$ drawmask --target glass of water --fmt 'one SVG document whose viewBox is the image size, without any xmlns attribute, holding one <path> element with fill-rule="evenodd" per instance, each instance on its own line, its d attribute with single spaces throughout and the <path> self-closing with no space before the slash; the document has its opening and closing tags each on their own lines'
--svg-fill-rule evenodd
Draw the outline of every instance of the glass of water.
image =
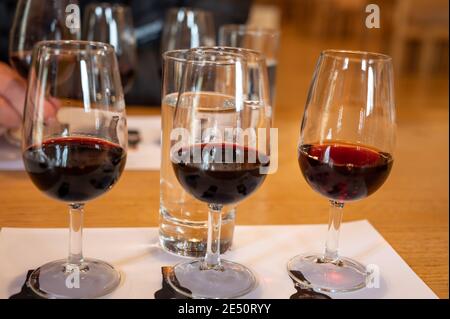
<svg viewBox="0 0 450 319">
<path fill-rule="evenodd" d="M 180 255 L 192 257 L 202 257 L 206 254 L 208 221 L 208 210 L 207 206 L 187 193 L 180 185 L 175 176 L 170 158 L 170 151 L 171 143 L 170 136 L 173 126 L 173 121 L 182 74 L 189 50 L 174 50 L 165 52 L 163 58 L 162 116 L 162 152 L 160 176 L 160 202 L 159 235 L 161 246 L 170 252 Z M 220 250 L 224 253 L 231 245 L 233 236 L 235 220 L 235 205 L 228 205 L 223 208 L 222 215 Z"/>
<path fill-rule="evenodd" d="M 270 91 L 270 99 L 272 107 L 274 106 L 277 62 L 280 34 L 278 30 L 262 28 L 251 26 L 232 24 L 228 24 L 220 27 L 219 32 L 219 46 L 224 46 L 244 48 L 255 50 L 261 52 L 265 57 L 268 71 Z"/>
</svg>

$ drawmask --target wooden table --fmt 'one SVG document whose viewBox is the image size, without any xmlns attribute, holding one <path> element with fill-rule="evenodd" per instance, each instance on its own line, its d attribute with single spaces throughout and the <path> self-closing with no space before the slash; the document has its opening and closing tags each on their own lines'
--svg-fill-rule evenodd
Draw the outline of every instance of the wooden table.
<svg viewBox="0 0 450 319">
<path fill-rule="evenodd" d="M 377 193 L 362 201 L 347 205 L 344 217 L 346 221 L 368 219 L 410 266 L 435 292 L 438 296 L 448 298 L 448 126 L 448 95 L 446 79 L 423 80 L 415 78 L 397 80 L 398 132 L 398 142 L 393 170 L 387 182 Z M 328 43 L 300 38 L 294 30 L 285 27 L 283 35 L 277 86 L 276 125 L 279 129 L 279 170 L 275 175 L 271 175 L 257 193 L 239 206 L 237 222 L 244 225 L 327 223 L 328 209 L 327 201 L 312 191 L 301 176 L 296 159 L 296 146 L 299 130 L 299 124 L 315 60 L 321 49 L 329 47 L 347 48 L 342 44 Z M 126 171 L 116 187 L 111 192 L 87 205 L 85 223 L 86 227 L 109 227 L 158 226 L 159 186 L 159 171 Z M 64 204 L 48 199 L 33 186 L 24 172 L 0 172 L 0 227 L 66 227 L 68 222 L 67 210 Z M 129 114 L 158 114 L 160 110 L 155 108 L 129 107 Z"/>
</svg>

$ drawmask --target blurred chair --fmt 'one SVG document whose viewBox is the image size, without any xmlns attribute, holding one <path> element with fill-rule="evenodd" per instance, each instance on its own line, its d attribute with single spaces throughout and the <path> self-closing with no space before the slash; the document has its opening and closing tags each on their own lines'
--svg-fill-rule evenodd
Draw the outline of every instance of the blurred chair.
<svg viewBox="0 0 450 319">
<path fill-rule="evenodd" d="M 439 58 L 438 47 L 444 43 L 448 46 L 449 33 L 448 29 L 449 25 L 449 0 L 401 0 L 396 3 L 393 22 L 394 30 L 392 37 L 392 46 L 391 50 L 395 65 L 398 73 L 404 71 L 405 62 L 407 56 L 411 56 L 408 46 L 414 41 L 418 43 L 420 47 L 418 62 L 419 72 L 423 74 L 430 74 L 434 69 Z"/>
<path fill-rule="evenodd" d="M 366 0 L 321 0 L 319 1 L 314 1 L 315 6 L 312 30 L 315 36 L 351 37 L 359 34 L 359 32 L 364 26 L 364 17 Z"/>
</svg>

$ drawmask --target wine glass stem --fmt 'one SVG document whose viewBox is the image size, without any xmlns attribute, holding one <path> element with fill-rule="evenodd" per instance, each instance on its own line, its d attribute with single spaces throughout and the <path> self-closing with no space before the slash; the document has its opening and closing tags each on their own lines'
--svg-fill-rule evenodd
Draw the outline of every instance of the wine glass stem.
<svg viewBox="0 0 450 319">
<path fill-rule="evenodd" d="M 69 249 L 68 266 L 66 266 L 70 268 L 79 267 L 83 263 L 82 242 L 83 222 L 84 204 L 74 203 L 69 205 L 70 219 L 70 229 L 69 227 L 70 235 Z"/>
<path fill-rule="evenodd" d="M 221 268 L 220 257 L 220 241 L 221 225 L 222 219 L 221 212 L 223 205 L 215 204 L 209 204 L 208 229 L 207 250 L 202 267 L 204 269 L 217 269 L 217 270 Z"/>
<path fill-rule="evenodd" d="M 338 201 L 330 200 L 330 213 L 329 220 L 327 237 L 324 257 L 325 261 L 336 261 L 338 258 L 338 251 L 339 235 L 342 218 L 343 213 L 344 203 Z"/>
</svg>

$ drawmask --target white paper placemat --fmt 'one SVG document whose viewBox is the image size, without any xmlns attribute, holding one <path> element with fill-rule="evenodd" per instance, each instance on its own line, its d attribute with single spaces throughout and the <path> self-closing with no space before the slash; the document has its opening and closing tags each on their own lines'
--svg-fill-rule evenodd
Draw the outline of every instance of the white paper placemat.
<svg viewBox="0 0 450 319">
<path fill-rule="evenodd" d="M 136 149 L 129 149 L 127 156 L 126 170 L 159 170 L 160 166 L 161 150 L 161 145 L 160 141 L 161 137 L 161 120 L 160 116 L 128 116 L 127 119 L 129 129 L 139 130 L 141 141 Z M 3 136 L 0 136 L 0 170 L 7 170 L 11 171 L 24 170 L 21 154 L 21 149 L 17 147 L 12 146 L 6 142 Z"/>
<path fill-rule="evenodd" d="M 292 257 L 301 253 L 322 250 L 326 231 L 326 225 L 294 225 L 290 226 L 236 226 L 233 249 L 223 257 L 241 263 L 253 269 L 259 280 L 259 287 L 244 298 L 288 298 L 296 292 L 293 284 L 286 271 L 286 262 Z M 158 245 L 158 228 L 115 228 L 93 229 L 87 228 L 85 232 L 84 250 L 85 256 L 94 257 L 110 262 L 123 272 L 125 279 L 119 288 L 107 298 L 154 298 L 154 293 L 161 288 L 161 267 L 173 265 L 184 259 L 164 252 Z M 354 258 L 366 265 L 371 264 L 377 265 L 381 276 L 379 288 L 366 288 L 357 292 L 337 294 L 327 294 L 333 298 L 438 298 L 381 236 L 368 221 L 344 223 L 341 238 L 341 254 Z M 0 233 L 0 298 L 7 298 L 13 294 L 18 293 L 25 279 L 27 271 L 49 261 L 62 258 L 67 254 L 68 231 L 64 229 L 35 229 L 3 228 Z"/>
<path fill-rule="evenodd" d="M 128 116 L 127 119 L 128 125 L 128 129 L 139 130 L 141 141 L 136 149 L 128 148 L 126 170 L 159 170 L 161 157 L 161 116 Z"/>
</svg>

